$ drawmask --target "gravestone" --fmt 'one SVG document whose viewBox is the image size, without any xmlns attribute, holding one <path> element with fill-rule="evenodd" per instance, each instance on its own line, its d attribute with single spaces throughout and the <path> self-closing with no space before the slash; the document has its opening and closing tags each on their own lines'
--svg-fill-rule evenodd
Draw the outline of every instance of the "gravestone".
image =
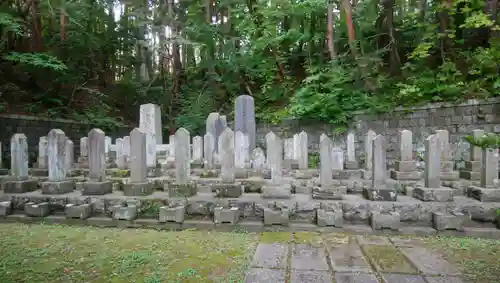
<svg viewBox="0 0 500 283">
<path fill-rule="evenodd" d="M 74 182 L 67 179 L 68 171 L 68 166 L 66 158 L 66 144 L 67 138 L 64 132 L 59 129 L 52 129 L 48 135 L 48 145 L 47 149 L 48 159 L 48 181 L 41 183 L 41 189 L 43 194 L 62 194 L 72 192 L 75 186 Z"/>
<path fill-rule="evenodd" d="M 38 149 L 37 164 L 37 168 L 33 168 L 32 173 L 33 176 L 40 177 L 44 177 L 48 176 L 48 160 L 47 153 L 48 141 L 46 136 L 43 136 L 39 138 Z"/>
<path fill-rule="evenodd" d="M 364 153 L 364 165 L 363 178 L 366 179 L 370 179 L 371 177 L 372 163 L 372 145 L 373 141 L 376 136 L 376 134 L 373 130 L 369 129 L 365 136 L 364 147 L 365 148 Z"/>
<path fill-rule="evenodd" d="M 83 185 L 82 195 L 102 195 L 107 194 L 112 192 L 112 183 L 106 179 L 106 175 L 105 148 L 105 135 L 103 131 L 99 129 L 93 129 L 89 132 L 88 137 L 89 163 L 89 172 L 88 179 Z"/>
<path fill-rule="evenodd" d="M 190 178 L 191 169 L 190 162 L 191 158 L 190 143 L 190 133 L 184 128 L 179 128 L 175 134 L 175 183 L 169 184 L 168 187 L 170 197 L 180 196 L 187 197 L 192 196 L 196 194 L 196 183 L 191 181 Z"/>
<path fill-rule="evenodd" d="M 136 128 L 131 131 L 130 136 L 131 145 L 130 164 L 130 183 L 123 185 L 123 191 L 125 196 L 142 196 L 152 194 L 154 190 L 153 184 L 148 182 L 147 177 L 148 172 L 147 161 L 146 147 L 147 147 L 146 137 L 147 135 L 138 128 Z"/>
<path fill-rule="evenodd" d="M 344 152 L 341 148 L 337 147 L 335 147 L 331 149 L 331 164 L 332 170 L 336 171 L 340 171 L 344 170 Z M 323 140 L 329 139 L 329 137 L 325 137 Z M 332 141 L 332 145 L 333 147 L 333 143 Z M 321 145 L 321 141 L 320 144 Z M 320 147 L 321 150 L 321 146 Z"/>
<path fill-rule="evenodd" d="M 210 133 L 207 132 L 204 136 L 204 140 L 203 144 L 204 148 L 204 168 L 207 169 L 211 170 L 215 168 L 215 162 L 214 158 L 215 148 L 215 141 L 214 136 Z"/>
<path fill-rule="evenodd" d="M 156 144 L 162 144 L 162 134 L 161 115 L 161 111 L 159 106 L 154 104 L 144 104 L 140 106 L 140 110 L 139 129 L 146 134 L 146 145 L 147 143 L 146 152 L 147 156 L 148 176 L 153 177 L 157 177 L 158 173 L 157 167 Z"/>
<path fill-rule="evenodd" d="M 105 157 L 106 162 L 109 162 L 110 160 L 110 156 L 112 141 L 111 137 L 107 136 L 105 136 Z"/>
<path fill-rule="evenodd" d="M 331 153 L 334 151 L 333 144 L 332 140 L 328 136 L 324 136 L 320 143 L 320 186 L 314 187 L 313 190 L 312 197 L 316 199 L 341 199 L 343 194 L 346 194 L 346 186 L 334 186 L 332 174 L 333 164 L 333 160 L 331 159 L 335 156 Z M 340 152 L 344 153 L 340 148 Z"/>
<path fill-rule="evenodd" d="M 364 193 L 366 198 L 373 201 L 397 201 L 397 182 L 388 182 L 387 177 L 387 162 L 386 155 L 387 143 L 385 137 L 379 134 L 375 138 L 372 143 L 372 171 L 371 186 L 364 187 Z"/>
<path fill-rule="evenodd" d="M 483 202 L 500 202 L 500 188 L 498 180 L 498 168 L 499 156 L 498 149 L 483 149 L 482 152 L 481 162 L 482 162 L 481 168 L 480 185 L 478 186 L 469 186 L 467 191 L 469 196 Z"/>
<path fill-rule="evenodd" d="M 294 139 L 292 138 L 286 138 L 288 139 L 284 139 L 284 168 L 289 170 L 290 169 L 297 169 L 298 165 L 295 158 L 294 145 Z"/>
<path fill-rule="evenodd" d="M 84 137 L 80 138 L 80 154 L 78 158 L 78 167 L 81 168 L 88 168 L 88 137 Z"/>
<path fill-rule="evenodd" d="M 350 170 L 353 169 L 358 169 L 358 163 L 356 159 L 355 150 L 355 137 L 354 133 L 349 133 L 346 138 L 346 153 L 347 151 L 345 163 L 345 168 Z"/>
<path fill-rule="evenodd" d="M 219 151 L 221 163 L 221 183 L 219 184 L 212 185 L 211 190 L 216 193 L 216 197 L 237 197 L 241 196 L 242 192 L 242 187 L 240 183 L 235 183 L 235 136 L 234 132 L 230 128 L 226 128 L 222 133 L 219 138 Z M 240 132 L 239 132 L 242 136 L 244 135 Z"/>
<path fill-rule="evenodd" d="M 124 152 L 124 140 L 121 138 L 117 138 L 115 142 L 116 146 L 116 164 L 118 169 L 123 170 L 127 169 L 126 162 L 126 158 Z"/>
<path fill-rule="evenodd" d="M 268 154 L 267 159 L 268 166 L 271 171 L 271 183 L 263 186 L 261 196 L 264 198 L 290 198 L 291 194 L 291 186 L 289 183 L 283 182 L 282 161 L 283 157 L 283 144 L 281 139 L 272 132 L 271 132 L 266 135 L 267 146 L 267 150 Z"/>
<path fill-rule="evenodd" d="M 210 113 L 206 120 L 206 133 L 210 133 L 213 135 L 215 144 L 215 149 L 214 147 L 215 152 L 218 152 L 218 143 L 219 137 L 222 132 L 227 126 L 227 122 L 225 116 L 221 116 L 220 114 L 216 112 L 211 112 L 213 113 Z"/>
<path fill-rule="evenodd" d="M 75 170 L 75 162 L 74 145 L 73 141 L 66 137 L 65 148 L 65 162 L 67 170 L 67 175 L 71 177 L 73 176 L 80 175 L 80 174 L 79 170 Z"/>
<path fill-rule="evenodd" d="M 263 150 L 259 147 L 257 147 L 252 151 L 252 155 L 251 160 L 252 166 L 251 164 L 252 169 L 261 170 L 265 169 L 266 163 L 266 158 Z"/>
<path fill-rule="evenodd" d="M 203 150 L 204 152 L 203 143 L 203 138 L 200 136 L 195 136 L 194 138 L 193 136 L 192 153 L 193 165 L 199 167 L 203 166 Z"/>
<path fill-rule="evenodd" d="M 247 164 L 249 159 L 249 143 L 248 136 L 243 133 L 244 132 L 237 131 L 234 136 L 234 145 L 235 163 L 235 167 L 239 169 L 243 169 L 247 168 Z"/>
<path fill-rule="evenodd" d="M 420 180 L 421 176 L 419 171 L 417 170 L 417 166 L 416 162 L 413 157 L 413 143 L 412 132 L 408 130 L 402 130 L 398 132 L 398 139 L 397 141 L 399 154 L 398 155 L 398 160 L 395 161 L 395 170 L 390 170 L 391 178 L 393 179 L 403 181 Z"/>
<path fill-rule="evenodd" d="M 28 148 L 27 137 L 23 134 L 17 133 L 12 136 L 11 141 L 11 172 L 12 178 L 4 179 L 3 185 L 4 193 L 22 193 L 34 191 L 38 188 L 38 181 L 36 180 L 30 179 L 29 175 L 28 162 Z"/>
<path fill-rule="evenodd" d="M 459 180 L 459 173 L 456 171 L 454 171 L 454 165 L 450 146 L 449 137 L 449 132 L 446 130 L 436 130 L 435 133 L 438 138 L 441 152 L 440 156 L 441 156 L 440 164 L 441 168 L 441 173 L 440 180 L 450 181 Z"/>
<path fill-rule="evenodd" d="M 441 150 L 443 149 L 442 142 L 436 134 L 434 134 L 427 137 L 425 141 L 425 154 L 424 158 L 425 162 L 424 177 L 424 187 L 417 185 L 413 192 L 413 197 L 423 201 L 431 201 L 444 202 L 453 201 L 454 190 L 450 188 L 441 187 L 441 159 L 444 155 L 441 154 Z"/>
<path fill-rule="evenodd" d="M 475 181 L 480 180 L 481 175 L 482 155 L 482 149 L 477 146 L 470 145 L 469 150 L 469 161 L 465 161 L 465 167 L 459 173 L 459 177 L 465 179 Z M 478 129 L 472 131 L 472 136 L 476 139 L 481 138 L 484 134 L 484 130 Z"/>
<path fill-rule="evenodd" d="M 308 137 L 306 132 L 302 131 L 298 136 L 299 145 L 298 148 L 298 167 L 300 170 L 304 170 L 308 169 Z"/>
<path fill-rule="evenodd" d="M 235 100 L 235 132 L 240 131 L 248 136 L 249 142 L 249 150 L 251 151 L 255 148 L 256 144 L 256 126 L 255 115 L 254 100 L 252 96 L 246 95 L 239 95 Z"/>
<path fill-rule="evenodd" d="M 3 167 L 3 161 L 2 148 L 2 144 L 0 141 L 0 176 L 3 176 L 8 175 L 8 169 L 4 168 Z"/>
</svg>

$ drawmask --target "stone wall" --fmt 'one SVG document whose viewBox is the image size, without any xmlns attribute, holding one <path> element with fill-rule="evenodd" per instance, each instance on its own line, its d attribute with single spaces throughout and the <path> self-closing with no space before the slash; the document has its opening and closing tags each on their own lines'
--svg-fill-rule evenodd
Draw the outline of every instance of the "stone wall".
<svg viewBox="0 0 500 283">
<path fill-rule="evenodd" d="M 350 130 L 356 134 L 356 154 L 363 160 L 364 142 L 364 136 L 368 129 L 373 129 L 376 133 L 386 135 L 389 145 L 387 156 L 389 165 L 396 157 L 396 141 L 398 129 L 407 129 L 413 132 L 414 147 L 415 151 L 423 147 L 423 140 L 434 131 L 438 129 L 447 129 L 450 133 L 450 141 L 456 160 L 468 157 L 468 144 L 462 141 L 464 136 L 469 135 L 473 129 L 483 129 L 487 132 L 500 133 L 500 99 L 491 99 L 486 101 L 472 100 L 459 104 L 431 104 L 419 107 L 405 108 L 398 108 L 388 114 L 370 115 L 358 112 Z M 257 129 L 257 139 L 260 146 L 264 147 L 265 141 L 264 137 L 267 132 L 272 131 L 283 138 L 288 138 L 301 131 L 307 131 L 310 151 L 314 152 L 318 151 L 320 134 L 325 133 L 334 137 L 335 141 L 345 149 L 345 134 L 334 135 L 335 128 L 325 123 L 299 121 L 295 120 L 287 120 L 278 125 L 270 125 L 258 124 Z"/>
<path fill-rule="evenodd" d="M 90 129 L 94 128 L 93 125 L 76 121 L 59 119 L 49 119 L 31 116 L 17 115 L 0 115 L 0 140 L 2 144 L 2 150 L 4 161 L 7 160 L 10 155 L 10 140 L 13 134 L 18 133 L 23 133 L 27 136 L 29 148 L 30 161 L 34 160 L 38 152 L 38 145 L 39 137 L 46 136 L 51 129 L 61 129 L 74 142 L 75 150 L 75 156 L 79 156 L 79 139 L 82 137 L 87 136 Z M 106 132 L 106 135 L 112 137 L 113 141 L 118 137 L 122 137 L 130 133 L 131 127 L 119 127 L 111 132 Z M 10 164 L 6 164 L 5 167 L 10 167 Z"/>
</svg>

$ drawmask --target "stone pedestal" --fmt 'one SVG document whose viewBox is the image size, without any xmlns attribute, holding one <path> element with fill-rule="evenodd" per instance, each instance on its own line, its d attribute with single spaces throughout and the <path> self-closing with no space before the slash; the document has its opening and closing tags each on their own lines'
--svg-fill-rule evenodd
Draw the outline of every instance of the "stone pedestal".
<svg viewBox="0 0 500 283">
<path fill-rule="evenodd" d="M 67 180 L 65 181 L 60 181 L 56 182 L 52 181 L 46 181 L 41 183 L 41 188 L 42 194 L 47 194 L 52 195 L 63 194 L 71 192 L 75 189 L 75 184 L 73 181 Z"/>
<path fill-rule="evenodd" d="M 88 161 L 88 157 L 86 156 L 81 156 L 79 157 L 78 158 L 77 163 L 77 167 L 80 168 L 84 168 L 88 169 L 89 165 Z"/>
<path fill-rule="evenodd" d="M 372 171 L 366 170 L 360 170 L 361 175 L 361 179 L 367 180 L 371 180 L 372 176 Z"/>
<path fill-rule="evenodd" d="M 318 209 L 317 210 L 317 225 L 320 227 L 324 227 L 328 226 L 339 227 L 339 228 L 343 226 L 343 212 L 340 210 L 336 210 L 328 211 L 322 208 Z"/>
<path fill-rule="evenodd" d="M 264 198 L 270 198 L 287 199 L 291 197 L 291 185 L 289 184 L 277 185 L 271 185 L 267 184 L 262 187 L 262 192 L 261 197 Z"/>
<path fill-rule="evenodd" d="M 207 169 L 200 173 L 199 177 L 202 178 L 217 178 L 219 176 L 219 172 L 216 170 L 211 170 Z"/>
<path fill-rule="evenodd" d="M 396 185 L 389 185 L 389 184 L 386 186 L 374 187 L 368 187 L 368 186 L 363 189 L 363 193 L 366 199 L 373 201 L 397 201 L 397 192 Z"/>
<path fill-rule="evenodd" d="M 12 202 L 10 201 L 3 201 L 1 202 L 0 203 L 0 216 L 4 216 L 3 217 L 10 215 L 12 212 Z"/>
<path fill-rule="evenodd" d="M 185 206 L 178 206 L 174 207 L 162 206 L 159 210 L 159 222 L 165 223 L 166 222 L 184 223 L 185 211 Z"/>
<path fill-rule="evenodd" d="M 343 180 L 358 179 L 362 178 L 363 174 L 361 170 L 332 170 L 332 173 L 333 179 L 339 180 Z"/>
<path fill-rule="evenodd" d="M 452 230 L 463 231 L 463 227 L 466 217 L 463 213 L 459 212 L 433 212 L 432 215 L 433 222 L 433 226 L 436 230 L 440 231 L 447 230 Z"/>
<path fill-rule="evenodd" d="M 31 175 L 34 177 L 47 177 L 48 175 L 48 169 L 45 169 L 35 168 L 31 170 Z"/>
<path fill-rule="evenodd" d="M 191 169 L 202 169 L 204 167 L 204 163 L 202 161 L 196 160 L 195 161 L 191 161 Z"/>
<path fill-rule="evenodd" d="M 243 191 L 242 186 L 240 183 L 227 184 L 225 183 L 219 183 L 221 184 L 217 184 L 211 185 L 211 191 L 215 193 L 216 197 L 225 198 L 237 198 L 241 196 Z"/>
<path fill-rule="evenodd" d="M 83 183 L 83 186 L 82 195 L 102 195 L 110 193 L 112 193 L 112 189 L 113 187 L 112 182 L 106 181 L 102 182 L 92 181 L 88 181 Z"/>
<path fill-rule="evenodd" d="M 161 176 L 161 168 L 155 167 L 148 167 L 147 173 L 147 177 L 153 178 Z"/>
<path fill-rule="evenodd" d="M 421 176 L 421 173 L 417 170 L 417 166 L 415 161 L 406 161 L 399 160 L 395 161 L 395 169 L 390 171 L 390 175 L 391 179 L 398 180 L 420 180 Z"/>
<path fill-rule="evenodd" d="M 236 207 L 226 208 L 220 207 L 216 207 L 214 210 L 214 223 L 216 224 L 229 223 L 229 224 L 234 225 L 238 223 L 240 215 L 240 210 Z"/>
<path fill-rule="evenodd" d="M 90 217 L 91 215 L 92 210 L 91 208 L 91 204 L 83 204 L 79 205 L 75 204 L 67 204 L 65 207 L 65 212 L 66 218 L 71 219 L 79 219 L 84 220 Z"/>
<path fill-rule="evenodd" d="M 48 215 L 49 215 L 50 211 L 49 210 L 49 205 L 47 202 L 43 202 L 38 204 L 36 204 L 32 202 L 27 202 L 24 207 L 24 211 L 27 216 L 34 217 L 44 217 Z"/>
<path fill-rule="evenodd" d="M 244 168 L 235 168 L 234 174 L 235 172 L 235 178 L 238 179 L 245 179 L 249 177 L 249 170 Z"/>
<path fill-rule="evenodd" d="M 459 173 L 459 177 L 463 179 L 474 181 L 476 181 L 480 180 L 481 172 L 480 174 L 481 168 L 481 161 L 466 161 L 465 164 L 465 168 L 462 169 Z"/>
<path fill-rule="evenodd" d="M 442 161 L 441 159 L 441 168 L 440 179 L 443 181 L 454 181 L 459 179 L 459 172 L 457 171 L 453 171 L 453 161 Z"/>
<path fill-rule="evenodd" d="M 396 231 L 399 231 L 400 227 L 400 214 L 397 212 L 371 212 L 370 223 L 373 230 L 377 230 L 388 229 Z"/>
<path fill-rule="evenodd" d="M 147 182 L 139 182 L 135 183 L 123 184 L 123 191 L 125 196 L 140 196 L 151 195 L 155 190 L 153 184 L 146 181 Z"/>
<path fill-rule="evenodd" d="M 197 194 L 197 187 L 196 182 L 190 182 L 187 184 L 175 184 L 177 183 L 166 184 L 169 197 L 189 197 L 193 196 Z"/>
<path fill-rule="evenodd" d="M 5 193 L 22 193 L 31 192 L 37 190 L 39 184 L 38 180 L 30 179 L 28 178 L 24 179 L 20 179 L 13 177 L 13 179 L 5 179 L 3 184 L 4 192 Z"/>
<path fill-rule="evenodd" d="M 137 215 L 137 207 L 134 205 L 125 205 L 127 206 L 121 205 L 116 205 L 112 207 L 112 213 L 113 219 L 120 220 L 126 220 L 128 221 L 136 219 Z"/>
<path fill-rule="evenodd" d="M 345 169 L 352 170 L 358 169 L 359 167 L 359 165 L 357 161 L 345 161 Z"/>
<path fill-rule="evenodd" d="M 286 208 L 268 207 L 264 207 L 264 224 L 267 225 L 282 225 L 287 226 L 289 223 L 289 210 Z"/>
<path fill-rule="evenodd" d="M 482 202 L 500 202 L 500 188 L 485 188 L 474 186 L 469 186 L 467 189 L 467 196 L 478 200 Z"/>
<path fill-rule="evenodd" d="M 413 192 L 413 197 L 422 201 L 443 202 L 448 202 L 453 201 L 453 197 L 455 194 L 454 189 L 450 188 L 443 187 L 437 188 L 427 188 L 419 186 L 414 188 L 412 194 Z"/>
<path fill-rule="evenodd" d="M 343 195 L 347 194 L 347 187 L 345 186 L 332 186 L 334 185 L 324 188 L 320 186 L 317 186 L 312 189 L 312 199 L 333 200 L 341 200 Z"/>
<path fill-rule="evenodd" d="M 0 168 L 0 176 L 7 175 L 8 175 L 9 171 L 8 169 L 4 168 Z"/>
</svg>

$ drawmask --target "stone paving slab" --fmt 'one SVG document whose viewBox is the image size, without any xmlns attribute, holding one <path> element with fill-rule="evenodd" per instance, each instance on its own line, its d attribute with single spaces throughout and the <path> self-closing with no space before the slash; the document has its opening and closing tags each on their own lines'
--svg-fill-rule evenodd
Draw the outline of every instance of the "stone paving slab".
<svg viewBox="0 0 500 283">
<path fill-rule="evenodd" d="M 323 247 L 315 247 L 305 244 L 296 244 L 293 249 L 291 261 L 291 268 L 297 270 L 329 270 L 329 268 L 326 259 L 326 255 Z"/>
<path fill-rule="evenodd" d="M 313 270 L 315 271 L 307 270 L 293 270 L 291 273 L 290 283 L 332 283 L 330 271 L 321 271 Z"/>
<path fill-rule="evenodd" d="M 379 281 L 374 274 L 360 273 L 336 273 L 334 277 L 336 281 L 336 283 L 379 283 Z"/>
<path fill-rule="evenodd" d="M 332 267 L 335 272 L 361 272 L 370 273 L 371 269 L 360 248 L 357 244 L 352 242 L 350 243 L 337 245 L 333 247 L 330 247 L 328 252 L 330 256 L 331 262 Z"/>
<path fill-rule="evenodd" d="M 374 235 L 357 235 L 356 238 L 359 244 L 362 245 L 392 245 L 392 244 L 387 237 L 378 236 Z"/>
<path fill-rule="evenodd" d="M 426 283 L 426 282 L 423 277 L 422 277 L 418 275 L 398 274 L 382 273 L 381 275 L 380 273 L 383 282 L 386 283 Z"/>
<path fill-rule="evenodd" d="M 260 243 L 257 247 L 251 266 L 256 267 L 276 269 L 284 269 L 286 266 L 287 257 L 288 253 L 288 247 L 289 246 L 277 243 L 269 244 Z"/>
<path fill-rule="evenodd" d="M 425 277 L 427 283 L 465 283 L 465 281 L 458 277 L 451 276 L 453 277 Z"/>
<path fill-rule="evenodd" d="M 442 256 L 430 251 L 430 250 L 424 248 L 412 247 L 401 247 L 400 250 L 410 261 L 418 270 L 422 274 L 426 275 L 455 276 L 460 275 L 460 272 L 451 264 L 442 257 Z"/>
<path fill-rule="evenodd" d="M 252 268 L 248 270 L 243 283 L 284 283 L 286 275 L 285 270 L 272 269 L 260 268 Z"/>
</svg>

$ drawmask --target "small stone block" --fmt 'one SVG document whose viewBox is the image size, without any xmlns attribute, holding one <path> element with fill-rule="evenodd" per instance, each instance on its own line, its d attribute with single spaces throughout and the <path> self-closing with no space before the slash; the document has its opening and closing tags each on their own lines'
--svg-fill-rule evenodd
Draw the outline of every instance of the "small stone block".
<svg viewBox="0 0 500 283">
<path fill-rule="evenodd" d="M 417 166 L 415 161 L 404 161 L 396 160 L 394 166 L 395 164 L 395 171 L 404 172 L 408 172 L 417 171 Z"/>
<path fill-rule="evenodd" d="M 289 213 L 288 209 L 276 209 L 265 207 L 264 208 L 264 224 L 267 225 L 288 225 L 289 221 Z"/>
<path fill-rule="evenodd" d="M 79 205 L 73 204 L 67 204 L 65 207 L 65 212 L 66 218 L 73 219 L 80 219 L 84 220 L 90 217 L 91 215 L 91 205 L 89 204 L 83 204 Z"/>
<path fill-rule="evenodd" d="M 8 175 L 9 171 L 8 169 L 4 168 L 0 168 L 0 176 L 7 175 Z"/>
<path fill-rule="evenodd" d="M 75 183 L 72 181 L 68 180 L 66 181 L 62 181 L 54 182 L 50 181 L 42 182 L 41 184 L 41 188 L 42 194 L 48 194 L 52 195 L 63 194 L 71 192 L 75 189 Z"/>
<path fill-rule="evenodd" d="M 104 182 L 88 181 L 83 183 L 82 195 L 102 195 L 112 193 L 113 187 L 112 182 L 106 181 Z"/>
<path fill-rule="evenodd" d="M 45 169 L 36 168 L 32 169 L 31 175 L 34 177 L 47 177 L 48 175 L 48 169 Z"/>
<path fill-rule="evenodd" d="M 240 210 L 236 207 L 226 208 L 220 207 L 216 207 L 214 210 L 214 224 L 229 223 L 233 225 L 234 225 L 238 223 L 240 215 Z"/>
<path fill-rule="evenodd" d="M 440 173 L 440 177 L 442 181 L 454 181 L 459 179 L 459 172 L 457 171 L 450 171 L 448 172 L 442 172 Z"/>
<path fill-rule="evenodd" d="M 136 219 L 137 215 L 137 207 L 134 205 L 130 205 L 124 206 L 120 205 L 116 205 L 112 207 L 112 208 L 113 219 L 120 220 L 132 220 Z"/>
<path fill-rule="evenodd" d="M 375 188 L 365 187 L 364 190 L 364 194 L 366 198 L 372 201 L 396 201 L 397 199 L 397 192 L 395 188 L 389 188 L 391 187 L 383 188 Z"/>
<path fill-rule="evenodd" d="M 271 269 L 254 268 L 250 268 L 247 272 L 244 279 L 244 283 L 256 283 L 260 282 L 279 283 L 285 283 L 285 279 L 286 275 L 285 270 Z"/>
<path fill-rule="evenodd" d="M 11 214 L 12 212 L 12 202 L 10 201 L 3 201 L 1 202 L 0 203 L 0 216 L 2 216 L 4 217 Z"/>
<path fill-rule="evenodd" d="M 217 178 L 218 176 L 219 175 L 217 170 L 203 170 L 205 171 L 201 172 L 199 177 L 202 178 Z"/>
<path fill-rule="evenodd" d="M 371 212 L 370 223 L 373 230 L 391 229 L 392 230 L 399 231 L 400 227 L 400 214 L 397 212 Z"/>
<path fill-rule="evenodd" d="M 336 227 L 342 227 L 343 225 L 343 212 L 339 210 L 337 211 L 329 211 L 319 208 L 321 209 L 317 209 L 317 225 L 321 227 L 331 226 Z"/>
<path fill-rule="evenodd" d="M 463 170 L 459 172 L 459 178 L 474 181 L 479 181 L 480 179 L 481 173 L 478 171 L 471 171 Z"/>
<path fill-rule="evenodd" d="M 500 188 L 485 188 L 474 186 L 469 186 L 467 189 L 467 195 L 472 198 L 476 199 L 482 202 L 500 202 Z"/>
<path fill-rule="evenodd" d="M 443 187 L 439 188 L 431 188 L 417 187 L 413 189 L 413 197 L 422 201 L 447 202 L 453 201 L 453 197 L 455 193 L 455 189 Z"/>
<path fill-rule="evenodd" d="M 328 271 L 310 270 L 292 270 L 291 273 L 290 283 L 331 283 L 332 281 L 330 277 L 330 273 Z"/>
<path fill-rule="evenodd" d="M 37 180 L 29 179 L 27 180 L 5 180 L 3 184 L 4 192 L 5 193 L 23 193 L 30 192 L 34 191 L 38 189 L 39 182 Z"/>
<path fill-rule="evenodd" d="M 155 189 L 152 183 L 146 182 L 141 182 L 139 183 L 135 183 L 123 184 L 123 191 L 125 196 L 142 196 L 151 195 L 155 190 Z"/>
<path fill-rule="evenodd" d="M 181 206 L 173 207 L 162 206 L 159 210 L 159 222 L 165 223 L 166 222 L 184 223 L 185 211 L 185 206 Z"/>
<path fill-rule="evenodd" d="M 354 161 L 345 161 L 345 169 L 352 170 L 358 169 L 359 167 L 358 162 Z"/>
<path fill-rule="evenodd" d="M 36 204 L 32 202 L 27 202 L 24 207 L 24 211 L 27 216 L 36 217 L 44 217 L 48 215 L 49 215 L 49 205 L 47 202 L 43 202 L 38 204 Z"/>
<path fill-rule="evenodd" d="M 436 230 L 440 231 L 447 230 L 452 230 L 463 231 L 464 222 L 466 218 L 464 214 L 460 212 L 453 212 L 449 213 L 439 212 L 433 212 L 432 214 L 433 222 L 433 226 Z"/>
<path fill-rule="evenodd" d="M 362 273 L 353 272 L 351 273 L 335 273 L 334 277 L 336 282 L 339 283 L 379 283 L 379 282 L 377 278 L 374 274 Z"/>
<path fill-rule="evenodd" d="M 197 186 L 195 182 L 190 182 L 187 184 L 178 184 L 174 183 L 168 184 L 166 185 L 168 189 L 169 197 L 189 197 L 193 196 L 197 194 Z"/>
<path fill-rule="evenodd" d="M 314 187 L 312 190 L 312 198 L 314 199 L 329 200 L 341 200 L 343 195 L 347 194 L 347 187 L 345 186 L 333 186 L 325 189 L 321 187 Z"/>
<path fill-rule="evenodd" d="M 291 185 L 287 184 L 283 184 L 285 185 L 279 185 L 275 186 L 271 185 L 267 185 L 263 186 L 262 191 L 261 197 L 264 198 L 286 199 L 287 199 L 291 197 Z"/>
<path fill-rule="evenodd" d="M 215 184 L 211 186 L 211 191 L 215 193 L 216 197 L 225 198 L 237 198 L 241 196 L 242 194 L 243 188 L 242 190 L 242 185 L 238 183 L 231 184 L 219 183 L 220 184 Z"/>
<path fill-rule="evenodd" d="M 390 173 L 390 175 L 391 179 L 398 180 L 420 180 L 421 178 L 421 173 L 418 171 L 413 171 L 407 172 L 391 170 Z"/>
<path fill-rule="evenodd" d="M 481 161 L 466 161 L 464 171 L 469 171 L 480 172 L 482 167 Z"/>
</svg>

